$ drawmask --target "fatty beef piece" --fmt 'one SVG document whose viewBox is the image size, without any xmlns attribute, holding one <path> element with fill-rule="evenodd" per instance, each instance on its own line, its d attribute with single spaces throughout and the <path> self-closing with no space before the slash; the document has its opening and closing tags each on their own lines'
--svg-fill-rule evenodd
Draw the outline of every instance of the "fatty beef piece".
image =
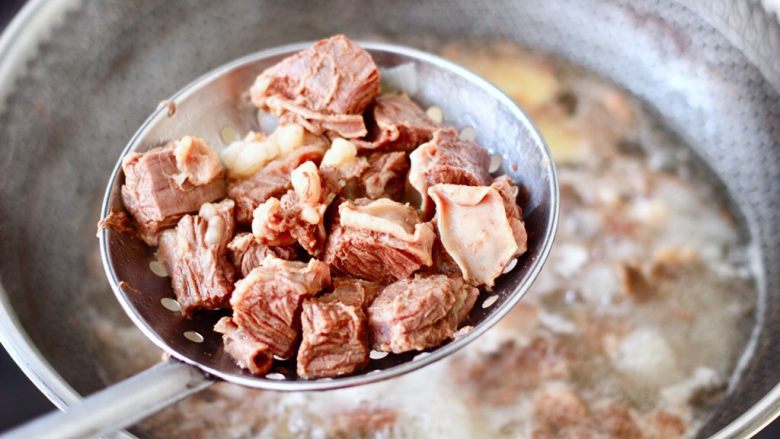
<svg viewBox="0 0 780 439">
<path fill-rule="evenodd" d="M 226 165 L 229 177 L 227 195 L 236 201 L 236 220 L 241 224 L 251 224 L 253 211 L 261 204 L 272 197 L 280 197 L 292 188 L 290 174 L 295 168 L 308 161 L 320 163 L 328 146 L 327 139 L 313 135 L 297 124 L 280 125 L 271 135 L 266 136 L 261 133 L 251 132 L 242 140 L 231 143 L 222 153 L 222 158 Z"/>
<path fill-rule="evenodd" d="M 202 139 L 186 136 L 181 139 L 142 153 L 131 152 L 123 160 L 122 165 L 125 181 L 121 189 L 122 199 L 125 207 L 135 221 L 140 236 L 148 245 L 157 246 L 159 231 L 175 225 L 184 214 L 197 211 L 202 204 L 220 199 L 225 196 L 225 186 L 224 173 L 218 156 Z"/>
<path fill-rule="evenodd" d="M 167 229 L 160 234 L 157 255 L 170 275 L 172 287 L 184 315 L 189 315 L 196 309 L 220 309 L 228 307 L 228 302 L 236 277 L 234 268 L 227 258 L 227 247 L 234 234 L 234 201 L 227 199 L 218 203 L 206 203 L 201 206 L 198 215 L 186 215 L 180 219 L 175 228 Z"/>
<path fill-rule="evenodd" d="M 365 156 L 358 156 L 358 147 L 352 142 L 337 138 L 333 142 L 330 148 L 325 154 L 320 166 L 320 171 L 324 179 L 344 197 L 350 199 L 366 197 L 371 199 L 388 198 L 398 201 L 402 198 L 409 166 L 407 154 L 403 152 L 375 152 Z"/>
<path fill-rule="evenodd" d="M 386 283 L 408 277 L 422 267 L 432 265 L 431 251 L 436 236 L 431 222 L 422 222 L 416 210 L 409 206 L 387 199 L 372 200 L 359 199 L 352 201 L 344 201 L 338 207 L 338 213 L 334 219 L 326 246 L 324 261 L 340 273 L 362 279 Z"/>
<path fill-rule="evenodd" d="M 252 232 L 258 241 L 269 246 L 283 246 L 298 243 L 312 256 L 319 256 L 324 249 L 326 237 L 325 222 L 325 212 L 335 196 L 335 191 L 325 185 L 315 164 L 309 161 L 304 163 L 291 172 L 291 181 L 293 188 L 280 198 L 270 198 L 256 208 L 253 214 Z"/>
</svg>

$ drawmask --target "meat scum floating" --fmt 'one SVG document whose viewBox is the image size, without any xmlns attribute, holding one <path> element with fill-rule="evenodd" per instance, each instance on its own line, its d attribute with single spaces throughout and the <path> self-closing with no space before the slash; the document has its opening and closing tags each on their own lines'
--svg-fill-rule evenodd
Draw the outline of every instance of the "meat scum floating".
<svg viewBox="0 0 780 439">
<path fill-rule="evenodd" d="M 491 326 L 519 300 L 539 271 L 549 249 L 557 220 L 557 184 L 549 152 L 530 123 L 511 101 L 475 75 L 425 53 L 386 45 L 368 45 L 368 51 L 343 36 L 334 36 L 296 53 L 282 50 L 240 60 L 199 81 L 175 97 L 176 115 L 157 113 L 139 132 L 123 158 L 109 189 L 99 234 L 107 272 L 125 309 L 144 332 L 171 355 L 214 376 L 250 386 L 284 390 L 322 389 L 358 385 L 403 374 L 450 354 Z M 122 427 L 208 384 L 212 379 L 172 361 L 100 394 L 76 409 L 61 437 L 86 433 L 83 419 L 76 420 L 79 411 L 90 414 L 91 434 Z M 273 115 L 275 128 L 264 132 L 256 123 L 236 141 L 201 133 L 204 125 L 215 124 L 223 115 L 242 111 L 250 102 L 261 120 Z M 191 104 L 197 86 L 209 85 L 223 93 L 245 79 L 256 63 L 266 67 L 254 79 L 246 99 L 221 99 L 224 112 Z M 125 385 L 127 391 L 159 382 L 166 373 L 170 384 L 126 411 L 106 409 Z M 477 144 L 476 138 L 487 138 L 523 183 L 523 200 L 536 226 L 527 235 L 516 183 L 508 175 L 496 176 L 502 158 Z M 394 91 L 384 81 L 375 60 L 385 67 L 417 70 L 411 86 Z M 55 415 L 27 428 L 29 435 L 66 422 Z M 189 130 L 162 129 L 161 117 L 187 121 Z M 171 136 L 161 147 L 139 146 L 154 136 Z M 150 269 L 132 263 L 154 253 Z M 416 96 L 428 103 L 442 101 L 442 107 L 421 108 Z M 456 129 L 467 119 L 475 128 Z M 457 87 L 445 94 L 436 87 Z"/>
</svg>

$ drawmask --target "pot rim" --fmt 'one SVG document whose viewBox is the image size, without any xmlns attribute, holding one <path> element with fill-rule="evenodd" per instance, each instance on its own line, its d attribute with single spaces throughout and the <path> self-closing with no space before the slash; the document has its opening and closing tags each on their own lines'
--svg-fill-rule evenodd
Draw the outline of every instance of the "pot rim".
<svg viewBox="0 0 780 439">
<path fill-rule="evenodd" d="M 46 38 L 45 30 L 53 25 L 72 7 L 78 5 L 79 0 L 29 0 L 12 20 L 0 36 L 0 112 L 4 108 L 6 99 L 17 77 L 23 71 L 25 63 L 32 55 L 41 41 Z M 14 313 L 5 290 L 0 281 L 0 342 L 14 361 L 39 390 L 55 405 L 62 410 L 81 400 L 83 396 L 73 389 L 52 366 L 35 346 Z M 717 439 L 746 438 L 754 435 L 780 416 L 780 382 L 752 407 L 712 436 Z M 764 15 L 771 16 L 759 1 L 748 1 L 747 6 L 753 8 L 759 8 Z M 122 434 L 126 438 L 137 437 L 126 432 Z M 772 21 L 777 24 L 777 16 L 771 14 Z"/>
</svg>

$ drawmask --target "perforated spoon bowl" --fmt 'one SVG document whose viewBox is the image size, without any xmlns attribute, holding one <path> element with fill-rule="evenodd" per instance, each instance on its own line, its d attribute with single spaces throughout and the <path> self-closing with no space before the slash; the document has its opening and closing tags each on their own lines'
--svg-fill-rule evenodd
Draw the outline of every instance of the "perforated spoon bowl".
<svg viewBox="0 0 780 439">
<path fill-rule="evenodd" d="M 551 154 L 533 123 L 511 99 L 485 80 L 467 70 L 432 54 L 391 44 L 361 43 L 383 72 L 383 86 L 403 90 L 424 108 L 435 106 L 442 110 L 445 124 L 464 130 L 463 135 L 472 137 L 495 156 L 490 170 L 508 175 L 525 190 L 520 200 L 528 233 L 528 251 L 508 266 L 491 293 L 483 292 L 464 324 L 473 329 L 430 351 L 388 355 L 372 353 L 370 364 L 358 374 L 331 379 L 305 380 L 296 376 L 294 360 L 276 361 L 271 373 L 258 377 L 239 367 L 223 352 L 221 336 L 212 330 L 219 313 L 198 313 L 190 319 L 180 315 L 168 279 L 154 269 L 154 251 L 135 238 L 106 228 L 99 233 L 100 249 L 107 277 L 120 304 L 142 332 L 166 353 L 167 360 L 131 378 L 95 394 L 65 412 L 47 415 L 8 434 L 9 438 L 47 437 L 52 438 L 88 437 L 119 430 L 221 379 L 252 388 L 282 391 L 327 390 L 367 384 L 400 376 L 449 356 L 477 338 L 498 321 L 523 297 L 540 271 L 553 242 L 558 218 L 558 186 Z M 266 68 L 309 45 L 295 44 L 256 53 L 222 66 L 186 86 L 150 116 L 122 152 L 110 178 L 102 209 L 103 218 L 113 209 L 123 209 L 120 194 L 123 177 L 121 170 L 122 157 L 133 151 L 142 152 L 186 135 L 199 136 L 219 150 L 248 131 L 260 129 L 256 109 L 250 105 L 245 94 L 257 75 Z"/>
</svg>

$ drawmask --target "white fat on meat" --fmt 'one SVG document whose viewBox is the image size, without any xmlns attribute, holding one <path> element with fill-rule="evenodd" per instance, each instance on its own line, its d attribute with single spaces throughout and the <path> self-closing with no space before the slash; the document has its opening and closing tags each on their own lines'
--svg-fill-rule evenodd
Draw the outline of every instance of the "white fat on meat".
<svg viewBox="0 0 780 439">
<path fill-rule="evenodd" d="M 419 246 L 411 246 L 406 249 L 412 251 L 419 257 L 424 265 L 429 266 L 432 262 L 431 252 L 433 243 L 435 239 L 435 234 L 430 223 L 420 223 L 417 211 L 410 206 L 382 198 L 363 205 L 356 205 L 352 203 L 342 203 L 339 207 L 340 222 L 341 226 L 387 234 L 403 241 L 419 243 Z"/>
<path fill-rule="evenodd" d="M 446 184 L 439 184 L 429 188 L 428 193 L 436 205 L 436 221 L 441 241 L 444 247 L 460 268 L 464 279 L 476 285 L 485 285 L 489 288 L 493 286 L 495 278 L 499 276 L 512 258 L 517 255 L 520 249 L 516 241 L 505 210 L 502 198 L 495 188 L 484 186 L 470 186 Z"/>
<path fill-rule="evenodd" d="M 218 155 L 203 139 L 190 136 L 184 136 L 183 138 L 175 142 L 174 153 L 177 168 L 180 172 L 175 179 L 181 185 L 187 180 L 194 185 L 202 185 L 210 182 L 216 178 L 222 171 L 222 166 Z"/>
</svg>

